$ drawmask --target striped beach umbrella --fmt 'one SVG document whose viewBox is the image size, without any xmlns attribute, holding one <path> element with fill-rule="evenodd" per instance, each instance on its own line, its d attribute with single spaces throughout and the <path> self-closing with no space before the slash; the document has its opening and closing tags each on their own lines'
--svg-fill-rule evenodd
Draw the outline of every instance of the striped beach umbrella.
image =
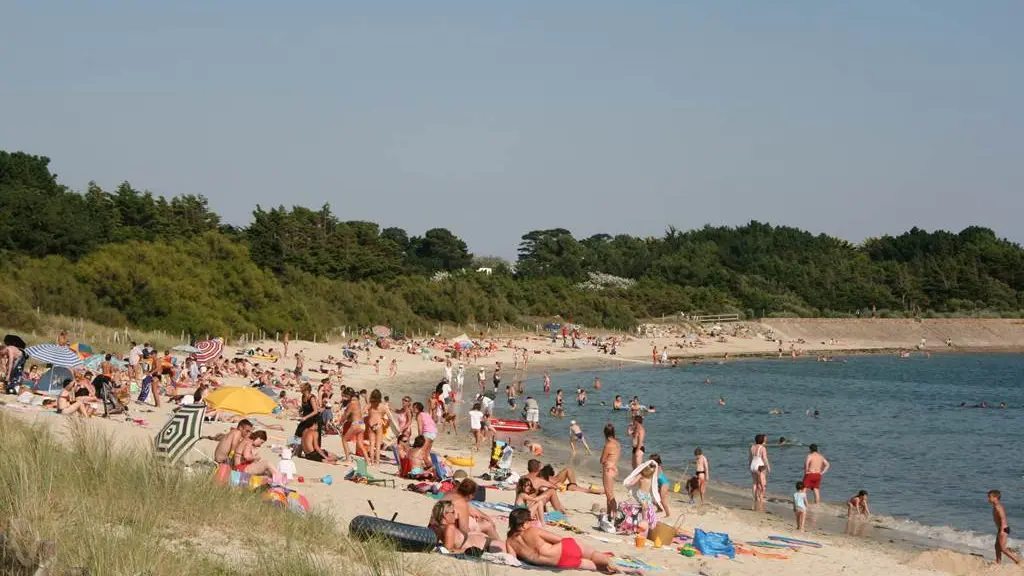
<svg viewBox="0 0 1024 576">
<path fill-rule="evenodd" d="M 83 365 L 83 361 L 76 352 L 66 347 L 59 346 L 55 344 L 39 344 L 25 349 L 26 354 L 30 357 L 41 362 L 58 366 L 69 368 L 76 368 Z"/>
<path fill-rule="evenodd" d="M 176 410 L 155 437 L 155 446 L 157 453 L 167 458 L 170 462 L 175 463 L 190 449 L 194 446 L 201 436 L 201 431 L 206 409 L 206 404 L 184 404 Z"/>
<path fill-rule="evenodd" d="M 197 343 L 195 348 L 199 351 L 195 353 L 195 358 L 197 362 L 202 363 L 208 362 L 221 356 L 223 349 L 223 343 L 218 339 L 214 339 L 210 340 L 204 340 Z"/>
</svg>

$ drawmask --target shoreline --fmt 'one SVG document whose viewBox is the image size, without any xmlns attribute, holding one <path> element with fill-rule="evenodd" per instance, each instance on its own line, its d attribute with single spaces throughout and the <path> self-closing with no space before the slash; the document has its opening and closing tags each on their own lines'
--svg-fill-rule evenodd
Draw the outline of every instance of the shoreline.
<svg viewBox="0 0 1024 576">
<path fill-rule="evenodd" d="M 981 560 L 962 553 L 948 552 L 942 541 L 924 538 L 872 523 L 867 536 L 848 536 L 842 533 L 844 521 L 828 501 L 821 506 L 817 526 L 809 526 L 806 534 L 795 533 L 787 498 L 770 493 L 766 514 L 750 512 L 746 489 L 713 479 L 709 487 L 710 504 L 702 507 L 691 506 L 676 494 L 670 496 L 672 516 L 660 520 L 670 524 L 681 520 L 681 528 L 726 532 L 737 542 L 754 542 L 774 533 L 825 542 L 826 547 L 812 552 L 788 552 L 790 559 L 784 562 L 745 556 L 735 561 L 683 558 L 675 550 L 637 549 L 621 535 L 585 534 L 580 541 L 666 567 L 672 573 L 695 571 L 705 562 L 734 574 L 798 576 L 812 570 L 824 575 L 867 576 L 886 572 L 923 576 L 934 567 L 951 574 L 975 574 Z M 467 367 L 464 394 L 476 395 L 476 366 L 484 366 L 489 376 L 497 360 L 507 366 L 505 385 L 515 381 L 512 358 L 513 350 L 533 350 L 524 380 L 541 378 L 544 372 L 560 373 L 650 366 L 652 346 L 667 346 L 678 338 L 632 338 L 619 346 L 617 356 L 602 355 L 592 348 L 568 349 L 550 345 L 550 338 L 532 337 L 513 340 L 513 348 L 501 347 Z M 398 521 L 424 525 L 433 500 L 403 489 L 408 481 L 398 480 L 398 490 L 340 481 L 348 467 L 297 460 L 299 473 L 311 478 L 330 473 L 337 479 L 333 485 L 292 483 L 316 507 L 344 525 L 355 515 L 371 513 L 366 500 L 374 500 L 383 518 L 400 511 Z M 374 349 L 371 355 L 399 361 L 399 375 L 393 378 L 375 374 L 365 363 L 345 371 L 343 383 L 354 388 L 379 389 L 397 407 L 403 394 L 423 402 L 441 378 L 443 364 L 395 349 Z M 594 456 L 569 456 L 567 422 L 544 416 L 545 429 L 537 433 L 498 434 L 497 439 L 511 437 L 516 450 L 513 469 L 523 473 L 529 455 L 522 449 L 522 440 L 538 438 L 545 444 L 543 462 L 578 467 L 581 484 L 602 485 L 595 468 L 601 446 L 593 446 Z M 131 403 L 132 417 L 143 421 L 135 424 L 116 418 L 88 420 L 88 426 L 116 435 L 116 444 L 151 445 L 153 436 L 167 417 L 170 407 L 141 406 Z M 777 358 L 777 343 L 760 338 L 739 338 L 725 342 L 712 342 L 683 356 L 688 359 L 721 357 L 725 354 L 746 360 Z M 597 518 L 590 511 L 595 505 L 604 508 L 604 497 L 568 491 L 562 499 L 574 524 L 585 531 L 593 533 Z M 472 453 L 472 441 L 465 418 L 460 418 L 458 436 L 440 431 L 435 446 L 439 455 L 465 456 Z M 290 349 L 306 353 L 308 379 L 315 384 L 325 375 L 310 369 L 318 365 L 318 359 L 338 353 L 339 345 L 293 341 Z M 260 450 L 263 457 L 278 462 L 271 445 L 285 443 L 295 427 L 294 419 L 259 415 L 259 427 L 281 426 L 283 431 L 271 432 L 271 441 Z M 806 362 L 815 351 L 835 355 L 840 351 L 858 349 L 864 354 L 881 354 L 912 346 L 802 346 Z M 66 418 L 14 405 L 8 413 L 59 430 L 68 425 Z M 430 555 L 438 571 L 464 570 L 471 566 L 462 561 Z M 475 457 L 475 465 L 466 471 L 475 477 L 487 470 L 489 443 Z M 946 353 L 992 353 L 994 348 L 971 345 L 942 350 Z M 488 490 L 488 501 L 506 502 L 513 496 L 509 491 Z M 209 435 L 231 428 L 228 423 L 207 423 L 202 434 Z M 325 447 L 333 453 L 340 448 L 338 436 L 324 436 Z M 373 474 L 392 479 L 393 465 L 384 464 Z M 206 454 L 212 453 L 213 443 L 202 439 L 195 449 Z M 277 371 L 288 369 L 292 362 L 284 361 L 275 364 L 261 363 Z M 246 385 L 242 377 L 223 378 L 224 385 Z M 520 574 L 519 569 L 492 567 L 495 574 Z M 620 496 L 626 471 L 621 469 L 616 486 Z M 997 352 L 1019 352 L 1024 347 L 999 347 Z M 673 482 L 679 471 L 671 468 L 666 473 Z M 469 408 L 463 403 L 457 409 L 462 415 Z M 278 347 L 279 343 L 252 343 L 258 345 Z M 228 358 L 235 352 L 232 346 L 224 352 Z M 926 566 L 923 554 L 935 561 Z M 498 518 L 499 534 L 506 529 Z M 289 388 L 288 396 L 294 399 L 296 391 Z"/>
</svg>

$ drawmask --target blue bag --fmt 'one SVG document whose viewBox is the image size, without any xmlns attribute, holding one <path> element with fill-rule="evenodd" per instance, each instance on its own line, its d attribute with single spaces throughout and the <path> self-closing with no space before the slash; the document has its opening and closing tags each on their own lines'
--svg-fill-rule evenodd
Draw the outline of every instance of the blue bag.
<svg viewBox="0 0 1024 576">
<path fill-rule="evenodd" d="M 698 528 L 694 529 L 693 546 L 705 556 L 713 557 L 723 555 L 731 559 L 735 559 L 735 548 L 728 535 L 723 533 L 705 532 Z"/>
</svg>

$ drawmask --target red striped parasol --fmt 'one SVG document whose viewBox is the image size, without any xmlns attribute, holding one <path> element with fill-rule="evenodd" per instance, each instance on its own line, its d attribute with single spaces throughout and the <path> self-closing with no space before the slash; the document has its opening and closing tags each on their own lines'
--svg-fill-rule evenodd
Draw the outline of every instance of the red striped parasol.
<svg viewBox="0 0 1024 576">
<path fill-rule="evenodd" d="M 196 345 L 198 352 L 193 355 L 198 363 L 204 363 L 217 359 L 221 356 L 223 349 L 223 344 L 221 340 L 217 339 L 200 341 Z"/>
</svg>

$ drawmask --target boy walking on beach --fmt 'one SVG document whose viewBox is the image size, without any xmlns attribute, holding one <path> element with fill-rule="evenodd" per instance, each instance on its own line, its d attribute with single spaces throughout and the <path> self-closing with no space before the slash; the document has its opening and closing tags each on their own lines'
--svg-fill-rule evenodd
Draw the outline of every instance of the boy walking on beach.
<svg viewBox="0 0 1024 576">
<path fill-rule="evenodd" d="M 1007 543 L 1010 531 L 1006 514 L 1005 509 L 1001 502 L 1001 492 L 998 490 L 991 490 L 987 493 L 988 501 L 992 504 L 993 510 L 993 519 L 997 528 L 997 532 L 995 544 L 995 563 L 1000 565 L 1003 553 L 1017 564 L 1021 563 L 1019 559 L 1008 547 Z"/>
<path fill-rule="evenodd" d="M 804 527 L 806 515 L 807 497 L 805 483 L 801 481 L 796 483 L 796 491 L 793 495 L 793 505 L 798 531 L 804 531 Z"/>
</svg>

